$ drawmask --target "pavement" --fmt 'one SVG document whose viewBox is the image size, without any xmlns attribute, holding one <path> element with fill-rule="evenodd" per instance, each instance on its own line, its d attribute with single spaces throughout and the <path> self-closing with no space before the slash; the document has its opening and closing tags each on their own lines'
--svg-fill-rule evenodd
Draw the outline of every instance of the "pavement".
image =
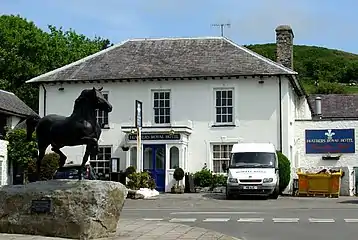
<svg viewBox="0 0 358 240">
<path fill-rule="evenodd" d="M 178 223 L 193 227 L 198 227 L 207 229 L 245 240 L 300 240 L 304 238 L 311 239 L 338 240 L 336 239 L 356 240 L 358 233 L 358 197 L 324 198 L 311 198 L 281 197 L 276 200 L 250 199 L 236 200 L 226 200 L 222 194 L 164 194 L 153 200 L 127 200 L 121 217 L 128 219 L 135 219 L 149 222 Z"/>
<path fill-rule="evenodd" d="M 121 219 L 118 225 L 117 233 L 109 238 L 102 238 L 99 240 L 152 240 L 156 239 L 175 240 L 187 239 L 196 240 L 239 240 L 239 239 L 217 232 L 211 230 L 174 223 L 169 223 L 157 221 L 149 221 L 133 219 Z M 14 234 L 0 234 L 0 240 L 61 240 L 66 238 L 60 238 L 37 236 Z"/>
<path fill-rule="evenodd" d="M 265 240 L 300 240 L 304 239 L 327 240 L 343 239 L 348 240 L 356 240 L 358 233 L 358 197 L 322 198 L 281 197 L 276 200 L 250 199 L 226 200 L 224 194 L 161 194 L 158 198 L 147 200 L 126 200 L 122 213 L 117 234 L 107 239 L 115 240 L 154 239 L 201 239 L 205 240 L 218 239 Z M 49 238 L 37 236 L 31 236 L 8 234 L 0 234 L 0 240 L 25 240 L 36 239 L 40 240 L 51 239 L 55 240 L 61 238 Z"/>
</svg>

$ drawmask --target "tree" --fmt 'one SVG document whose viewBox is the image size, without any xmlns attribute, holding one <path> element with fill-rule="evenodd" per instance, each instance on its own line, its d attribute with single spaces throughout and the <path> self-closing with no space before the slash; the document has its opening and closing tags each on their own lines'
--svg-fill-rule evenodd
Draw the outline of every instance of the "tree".
<svg viewBox="0 0 358 240">
<path fill-rule="evenodd" d="M 8 158 L 10 163 L 12 163 L 14 168 L 16 172 L 23 170 L 25 170 L 25 176 L 24 180 L 26 181 L 26 172 L 28 164 L 35 158 L 37 157 L 37 146 L 36 142 L 35 133 L 33 135 L 31 141 L 26 141 L 26 129 L 16 129 L 8 131 L 5 138 L 9 143 L 7 148 L 8 152 Z"/>
<path fill-rule="evenodd" d="M 287 187 L 290 181 L 291 175 L 291 167 L 290 162 L 287 157 L 283 154 L 281 152 L 277 151 L 278 162 L 279 172 L 279 193 L 281 194 Z"/>
<path fill-rule="evenodd" d="M 93 39 L 88 38 L 81 34 L 77 34 L 74 30 L 63 31 L 62 28 L 57 28 L 49 24 L 49 32 L 46 32 L 37 27 L 33 22 L 28 21 L 18 15 L 2 15 L 0 18 L 0 88 L 6 90 L 13 92 L 34 110 L 38 110 L 38 87 L 28 84 L 24 84 L 27 80 L 75 61 L 106 48 L 110 45 L 110 40 L 97 37 Z"/>
</svg>

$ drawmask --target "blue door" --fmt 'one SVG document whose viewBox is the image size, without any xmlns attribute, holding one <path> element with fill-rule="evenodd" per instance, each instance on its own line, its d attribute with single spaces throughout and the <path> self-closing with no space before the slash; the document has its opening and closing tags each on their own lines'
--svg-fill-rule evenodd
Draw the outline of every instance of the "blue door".
<svg viewBox="0 0 358 240">
<path fill-rule="evenodd" d="M 165 173 L 166 151 L 166 145 L 160 144 L 152 144 L 150 145 L 143 145 L 143 170 L 145 171 L 149 171 L 155 181 L 157 186 L 156 190 L 160 192 L 164 192 L 165 190 Z"/>
</svg>

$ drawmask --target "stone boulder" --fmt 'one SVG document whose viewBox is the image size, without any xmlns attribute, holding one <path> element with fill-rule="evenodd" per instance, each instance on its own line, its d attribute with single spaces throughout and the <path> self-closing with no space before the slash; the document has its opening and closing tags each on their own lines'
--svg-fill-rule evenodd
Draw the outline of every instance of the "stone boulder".
<svg viewBox="0 0 358 240">
<path fill-rule="evenodd" d="M 93 180 L 51 180 L 31 183 L 26 185 L 9 185 L 0 187 L 0 232 L 5 233 L 27 234 L 80 239 L 88 239 L 106 237 L 115 232 L 122 208 L 127 194 L 127 190 L 125 186 L 117 182 Z"/>
</svg>

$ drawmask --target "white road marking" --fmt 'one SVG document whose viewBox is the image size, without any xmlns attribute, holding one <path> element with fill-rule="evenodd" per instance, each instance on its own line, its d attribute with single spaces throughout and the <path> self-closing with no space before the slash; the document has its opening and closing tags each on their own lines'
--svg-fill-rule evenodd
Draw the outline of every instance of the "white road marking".
<svg viewBox="0 0 358 240">
<path fill-rule="evenodd" d="M 222 215 L 224 214 L 229 215 L 235 215 L 240 214 L 238 215 L 245 214 L 258 214 L 262 212 L 172 212 L 171 215 L 202 215 L 212 215 L 210 214 L 215 215 L 213 214 Z"/>
<path fill-rule="evenodd" d="M 273 218 L 273 220 L 272 218 L 273 222 L 278 223 L 295 223 L 299 222 L 299 218 Z"/>
<path fill-rule="evenodd" d="M 241 218 L 236 221 L 241 222 L 261 222 L 261 224 L 264 220 L 264 218 Z"/>
<path fill-rule="evenodd" d="M 336 221 L 333 219 L 323 219 L 309 218 L 309 220 L 308 218 L 309 222 L 314 223 L 333 223 Z"/>
<path fill-rule="evenodd" d="M 343 220 L 347 223 L 358 223 L 358 219 L 345 219 Z"/>
<path fill-rule="evenodd" d="M 161 218 L 145 218 L 142 220 L 147 221 L 162 221 L 165 219 Z"/>
<path fill-rule="evenodd" d="M 208 219 L 204 219 L 203 222 L 227 222 L 231 219 L 229 218 L 206 218 Z"/>
<path fill-rule="evenodd" d="M 194 218 L 174 218 L 169 221 L 170 222 L 194 222 L 198 219 Z"/>
</svg>

